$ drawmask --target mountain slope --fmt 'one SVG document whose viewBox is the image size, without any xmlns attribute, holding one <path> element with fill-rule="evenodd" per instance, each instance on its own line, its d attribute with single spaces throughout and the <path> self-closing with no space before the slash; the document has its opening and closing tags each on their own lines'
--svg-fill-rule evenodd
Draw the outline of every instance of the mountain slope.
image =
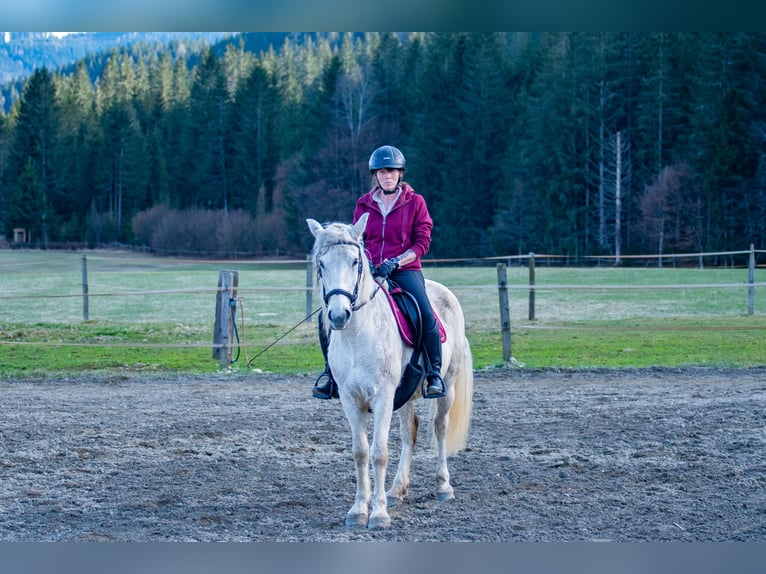
<svg viewBox="0 0 766 574">
<path fill-rule="evenodd" d="M 112 48 L 128 46 L 139 41 L 167 43 L 174 39 L 205 39 L 211 44 L 224 37 L 225 33 L 215 32 L 119 32 L 75 33 L 60 37 L 48 32 L 0 32 L 0 85 L 19 80 L 29 76 L 34 70 L 45 66 L 51 71 L 74 63 L 90 54 L 107 51 Z"/>
</svg>

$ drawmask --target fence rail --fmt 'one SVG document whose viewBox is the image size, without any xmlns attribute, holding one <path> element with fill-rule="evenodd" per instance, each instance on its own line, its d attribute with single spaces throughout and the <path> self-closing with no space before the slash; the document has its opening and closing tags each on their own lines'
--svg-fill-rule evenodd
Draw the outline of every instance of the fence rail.
<svg viewBox="0 0 766 574">
<path fill-rule="evenodd" d="M 491 321 L 500 328 L 503 344 L 503 359 L 511 358 L 511 323 L 521 323 L 521 300 L 509 294 L 527 291 L 524 304 L 528 321 L 537 321 L 540 309 L 553 304 L 546 294 L 572 292 L 610 293 L 747 289 L 747 315 L 753 315 L 756 310 L 755 289 L 766 287 L 766 281 L 756 281 L 757 257 L 766 250 L 751 250 L 663 255 L 658 254 L 622 256 L 623 259 L 668 259 L 722 257 L 746 257 L 746 262 L 735 267 L 731 258 L 725 266 L 715 267 L 730 273 L 745 268 L 747 274 L 736 281 L 721 281 L 666 283 L 651 282 L 645 283 L 612 284 L 593 282 L 547 282 L 554 270 L 567 271 L 576 268 L 567 266 L 540 265 L 540 261 L 567 260 L 563 255 L 531 254 L 467 260 L 431 260 L 424 262 L 426 275 L 443 273 L 461 262 L 488 268 L 492 263 L 498 272 L 495 284 L 489 279 L 482 284 L 444 283 L 468 304 L 479 305 L 483 308 L 477 321 Z M 269 296 L 271 303 L 264 305 L 250 317 L 272 317 L 280 314 L 274 301 L 282 304 L 291 292 L 305 299 L 305 316 L 311 315 L 315 302 L 314 271 L 310 260 L 246 261 L 169 260 L 135 255 L 132 260 L 139 264 L 140 269 L 131 269 L 123 257 L 94 254 L 75 254 L 80 261 L 80 269 L 69 269 L 69 275 L 78 274 L 81 278 L 79 293 L 71 277 L 67 288 L 35 282 L 34 278 L 18 283 L 2 280 L 10 276 L 23 273 L 36 264 L 22 261 L 6 262 L 0 252 L 0 304 L 16 305 L 19 301 L 82 299 L 82 320 L 106 319 L 93 304 L 92 300 L 146 297 L 146 301 L 133 304 L 139 308 L 164 297 L 199 300 L 198 296 L 221 295 L 222 287 L 194 287 L 156 288 L 156 283 L 148 282 L 146 288 L 116 285 L 114 281 L 94 283 L 93 277 L 112 273 L 111 280 L 133 273 L 160 273 L 169 276 L 182 274 L 181 268 L 199 265 L 209 270 L 220 264 L 228 268 L 239 266 L 252 269 L 264 264 L 270 269 L 290 269 L 292 284 L 258 285 L 258 275 L 250 275 L 251 283 L 239 282 L 237 297 Z M 616 273 L 643 268 L 609 266 L 600 268 Z M 76 265 L 71 257 L 65 261 L 57 262 L 57 269 Z M 51 272 L 49 268 L 36 268 L 31 272 L 42 274 Z M 212 346 L 208 343 L 179 344 L 191 347 Z M 515 280 L 508 281 L 507 274 L 510 268 L 514 268 Z M 214 314 L 211 302 L 209 317 L 220 319 L 220 311 Z M 485 312 L 489 307 L 499 304 L 499 319 L 496 305 L 494 313 Z M 303 304 L 292 301 L 295 313 Z M 524 265 L 527 269 L 526 281 L 521 280 Z M 493 305 L 490 293 L 499 293 Z M 299 275 L 301 269 L 305 269 L 305 282 Z M 13 254 L 17 257 L 25 255 L 14 249 Z M 39 252 L 29 252 L 30 261 Z M 594 256 L 593 259 L 606 260 L 606 256 Z M 14 344 L 35 344 L 17 340 Z M 155 266 L 150 272 L 140 268 Z M 268 305 L 274 305 L 274 312 L 267 309 Z M 92 343 L 107 346 L 111 343 Z M 225 345 L 232 345 L 230 337 Z"/>
</svg>

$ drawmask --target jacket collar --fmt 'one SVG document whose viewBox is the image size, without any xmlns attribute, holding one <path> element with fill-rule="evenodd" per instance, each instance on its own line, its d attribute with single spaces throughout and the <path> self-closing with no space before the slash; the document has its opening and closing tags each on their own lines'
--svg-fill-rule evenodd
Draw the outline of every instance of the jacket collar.
<svg viewBox="0 0 766 574">
<path fill-rule="evenodd" d="M 401 183 L 401 193 L 394 207 L 395 208 L 411 200 L 415 190 L 407 183 Z M 377 203 L 374 198 L 374 195 L 378 188 L 374 187 L 367 193 L 363 197 L 364 204 L 377 207 Z"/>
</svg>

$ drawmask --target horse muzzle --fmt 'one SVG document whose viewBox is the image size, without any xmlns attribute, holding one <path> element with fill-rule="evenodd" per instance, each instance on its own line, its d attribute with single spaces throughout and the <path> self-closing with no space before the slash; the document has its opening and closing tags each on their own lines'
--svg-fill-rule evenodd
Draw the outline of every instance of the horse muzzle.
<svg viewBox="0 0 766 574">
<path fill-rule="evenodd" d="M 342 309 L 339 311 L 333 312 L 332 310 L 328 310 L 328 318 L 331 330 L 343 330 L 347 328 L 351 315 L 351 311 L 348 309 Z"/>
<path fill-rule="evenodd" d="M 327 310 L 327 314 L 331 329 L 336 330 L 344 330 L 348 325 L 352 313 L 352 309 L 356 299 L 356 295 L 342 289 L 335 289 L 325 294 L 324 299 Z M 337 297 L 333 302 L 331 298 L 335 296 L 341 296 L 348 299 L 350 306 L 341 305 Z"/>
</svg>

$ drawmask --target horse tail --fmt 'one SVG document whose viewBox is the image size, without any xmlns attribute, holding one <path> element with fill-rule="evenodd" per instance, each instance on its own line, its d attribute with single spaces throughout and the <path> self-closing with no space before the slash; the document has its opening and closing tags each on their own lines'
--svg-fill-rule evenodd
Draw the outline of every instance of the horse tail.
<svg viewBox="0 0 766 574">
<path fill-rule="evenodd" d="M 463 336 L 462 344 L 456 345 L 452 359 L 457 367 L 454 379 L 454 386 L 455 396 L 449 412 L 448 419 L 446 442 L 447 455 L 452 455 L 466 448 L 472 412 L 473 386 L 474 382 L 473 375 L 472 353 L 468 340 Z"/>
</svg>

